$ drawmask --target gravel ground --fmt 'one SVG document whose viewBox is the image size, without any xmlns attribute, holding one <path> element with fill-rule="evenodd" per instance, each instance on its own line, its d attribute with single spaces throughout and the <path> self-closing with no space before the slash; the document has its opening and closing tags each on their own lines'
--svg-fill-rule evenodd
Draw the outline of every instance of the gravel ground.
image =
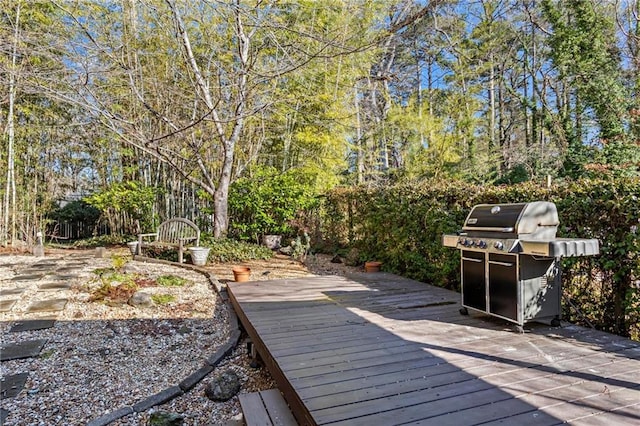
<svg viewBox="0 0 640 426">
<path fill-rule="evenodd" d="M 106 301 L 91 301 L 101 284 L 95 269 L 113 267 L 112 258 L 96 259 L 90 253 L 51 252 L 44 258 L 14 254 L 0 256 L 0 289 L 27 287 L 11 311 L 0 313 L 0 333 L 3 345 L 34 339 L 46 339 L 47 343 L 38 357 L 0 363 L 2 377 L 23 372 L 30 372 L 25 387 L 17 397 L 2 399 L 2 408 L 10 412 L 4 425 L 80 425 L 122 407 L 129 406 L 178 383 L 201 366 L 227 339 L 229 334 L 228 313 L 209 282 L 202 274 L 173 266 L 130 261 L 122 269 L 145 280 L 154 280 L 163 274 L 184 277 L 190 282 L 182 287 L 146 287 L 142 290 L 150 294 L 172 295 L 174 299 L 171 303 L 144 308 Z M 182 414 L 185 425 L 220 425 L 241 417 L 237 397 L 222 403 L 209 400 L 203 391 L 213 377 L 230 368 L 241 378 L 243 393 L 276 387 L 266 370 L 250 368 L 243 340 L 237 348 L 200 383 L 183 395 L 145 412 L 123 417 L 112 425 L 145 425 L 152 412 L 159 410 Z M 319 255 L 308 258 L 305 265 L 282 255 L 270 260 L 242 263 L 252 269 L 252 281 L 326 274 L 341 275 L 355 268 L 329 262 L 330 256 Z M 63 311 L 57 313 L 54 328 L 16 333 L 7 332 L 14 323 L 22 319 L 51 316 L 51 313 L 24 314 L 30 302 L 45 298 L 67 298 L 68 302 Z M 52 274 L 32 281 L 15 281 L 14 277 L 36 272 L 38 263 L 51 263 Z M 232 279 L 231 265 L 208 265 L 221 283 Z M 70 284 L 70 288 L 44 291 L 38 288 L 53 277 Z M 125 249 L 109 252 L 127 258 Z"/>
</svg>

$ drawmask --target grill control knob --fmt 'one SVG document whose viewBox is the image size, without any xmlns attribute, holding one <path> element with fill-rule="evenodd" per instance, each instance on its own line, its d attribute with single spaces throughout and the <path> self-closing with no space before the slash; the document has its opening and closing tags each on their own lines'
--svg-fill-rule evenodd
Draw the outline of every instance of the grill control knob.
<svg viewBox="0 0 640 426">
<path fill-rule="evenodd" d="M 487 248 L 487 243 L 483 240 L 479 240 L 477 244 L 479 248 L 483 249 Z"/>
<path fill-rule="evenodd" d="M 498 241 L 497 240 L 494 244 L 494 247 L 498 250 L 503 250 L 504 246 L 502 242 Z"/>
</svg>

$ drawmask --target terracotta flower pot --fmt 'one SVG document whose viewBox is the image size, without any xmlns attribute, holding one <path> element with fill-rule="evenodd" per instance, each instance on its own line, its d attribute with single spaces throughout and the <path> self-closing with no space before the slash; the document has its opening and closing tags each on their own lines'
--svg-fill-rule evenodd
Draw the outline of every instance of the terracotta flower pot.
<svg viewBox="0 0 640 426">
<path fill-rule="evenodd" d="M 382 263 L 377 261 L 370 261 L 365 263 L 365 272 L 372 273 L 376 272 L 380 272 L 380 270 Z"/>
<path fill-rule="evenodd" d="M 247 267 L 235 267 L 233 268 L 234 280 L 237 282 L 244 282 L 249 281 L 250 277 L 251 270 Z"/>
</svg>

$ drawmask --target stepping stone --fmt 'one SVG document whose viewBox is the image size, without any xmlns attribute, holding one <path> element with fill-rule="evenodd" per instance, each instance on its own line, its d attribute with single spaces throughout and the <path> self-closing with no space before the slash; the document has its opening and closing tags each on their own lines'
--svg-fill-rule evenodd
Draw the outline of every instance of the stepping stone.
<svg viewBox="0 0 640 426">
<path fill-rule="evenodd" d="M 19 299 L 9 299 L 11 300 L 6 300 L 0 301 L 0 312 L 6 312 L 10 311 L 15 304 L 18 300 Z"/>
<path fill-rule="evenodd" d="M 33 266 L 55 266 L 57 263 L 53 260 L 47 260 L 45 261 L 40 261 L 33 264 Z"/>
<path fill-rule="evenodd" d="M 0 291 L 0 296 L 13 295 L 17 295 L 22 294 L 25 290 L 25 288 L 21 287 L 16 287 L 18 288 L 2 289 Z"/>
<path fill-rule="evenodd" d="M 39 262 L 37 263 L 33 264 L 32 263 L 31 268 L 40 269 L 46 269 L 58 266 L 56 262 Z"/>
<path fill-rule="evenodd" d="M 5 361 L 9 360 L 33 357 L 38 356 L 47 340 L 45 339 L 39 339 L 37 340 L 33 340 L 12 344 L 6 345 L 0 348 L 0 361 Z"/>
<path fill-rule="evenodd" d="M 41 274 L 28 274 L 24 275 L 18 275 L 12 278 L 12 281 L 35 281 L 41 279 L 43 275 Z"/>
<path fill-rule="evenodd" d="M 62 267 L 57 269 L 56 272 L 63 273 L 72 272 L 80 270 L 84 265 L 79 265 L 77 266 L 72 266 Z"/>
<path fill-rule="evenodd" d="M 79 276 L 75 274 L 54 274 L 49 277 L 49 279 L 54 280 L 69 280 L 78 278 Z"/>
<path fill-rule="evenodd" d="M 18 395 L 21 390 L 23 389 L 29 374 L 30 373 L 17 373 L 19 374 L 9 375 L 4 377 L 0 382 L 0 395 L 2 399 L 7 398 L 13 398 Z"/>
<path fill-rule="evenodd" d="M 47 290 L 70 289 L 71 285 L 67 283 L 59 282 L 51 282 L 49 283 L 44 283 L 40 285 L 39 284 L 39 289 L 43 290 Z"/>
<path fill-rule="evenodd" d="M 73 254 L 68 257 L 68 258 L 76 261 L 81 260 L 90 260 L 94 258 L 94 256 L 93 255 L 81 254 Z M 80 264 L 79 263 L 79 262 L 74 263 L 74 265 Z"/>
<path fill-rule="evenodd" d="M 63 310 L 68 300 L 69 299 L 54 299 L 38 301 L 32 303 L 27 309 L 27 313 L 41 312 L 45 312 L 49 311 L 52 312 L 59 311 Z"/>
<path fill-rule="evenodd" d="M 49 318 L 44 318 L 46 319 L 26 320 L 18 322 L 14 322 L 14 324 L 8 332 L 18 332 L 38 330 L 52 328 L 55 322 L 55 319 Z"/>
<path fill-rule="evenodd" d="M 55 264 L 50 264 L 42 265 L 34 264 L 29 267 L 29 269 L 35 271 L 39 272 L 41 271 L 46 272 L 51 271 L 55 269 L 57 265 Z"/>
</svg>

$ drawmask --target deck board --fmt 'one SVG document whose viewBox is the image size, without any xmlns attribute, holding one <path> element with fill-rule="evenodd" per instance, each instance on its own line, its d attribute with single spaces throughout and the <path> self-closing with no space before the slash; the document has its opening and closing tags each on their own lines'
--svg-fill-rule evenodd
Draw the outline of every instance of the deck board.
<svg viewBox="0 0 640 426">
<path fill-rule="evenodd" d="M 347 278 L 329 276 L 243 283 L 228 283 L 230 298 L 242 322 L 300 424 L 319 425 L 423 424 L 434 425 L 516 424 L 551 425 L 567 422 L 579 425 L 606 424 L 640 424 L 640 344 L 621 337 L 572 325 L 556 328 L 540 324 L 526 324 L 526 333 L 519 333 L 511 323 L 476 313 L 467 316 L 459 315 L 460 294 L 386 273 L 356 274 Z"/>
</svg>

